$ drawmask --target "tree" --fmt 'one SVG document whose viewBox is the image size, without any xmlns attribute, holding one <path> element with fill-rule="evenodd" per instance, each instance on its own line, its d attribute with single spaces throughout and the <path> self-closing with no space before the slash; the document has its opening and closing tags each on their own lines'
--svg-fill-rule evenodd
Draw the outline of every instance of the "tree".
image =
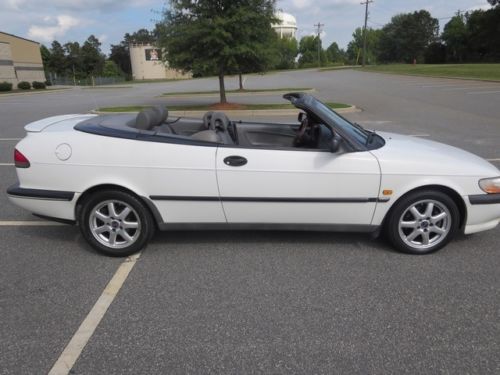
<svg viewBox="0 0 500 375">
<path fill-rule="evenodd" d="M 66 62 L 65 53 L 63 48 L 61 44 L 57 41 L 53 41 L 51 45 L 50 53 L 50 57 L 48 63 L 48 67 L 50 71 L 62 75 L 64 75 L 66 68 Z"/>
<path fill-rule="evenodd" d="M 118 77 L 123 75 L 122 71 L 120 70 L 118 66 L 114 61 L 110 60 L 106 60 L 104 66 L 102 74 L 105 77 Z"/>
<path fill-rule="evenodd" d="M 274 62 L 273 67 L 276 69 L 290 69 L 295 68 L 295 61 L 298 54 L 298 43 L 295 38 L 287 37 L 280 38 L 277 33 L 274 38 L 275 39 L 273 48 L 275 52 L 274 58 Z"/>
<path fill-rule="evenodd" d="M 122 71 L 129 77 L 131 77 L 132 73 L 130 54 L 128 45 L 124 45 L 121 43 L 117 45 L 111 45 L 111 49 L 109 59 L 115 63 L 119 68 Z"/>
<path fill-rule="evenodd" d="M 336 42 L 332 42 L 328 48 L 327 47 L 326 52 L 327 60 L 332 63 L 343 63 L 345 58 L 343 50 L 339 48 L 338 44 Z"/>
<path fill-rule="evenodd" d="M 90 35 L 81 48 L 81 59 L 83 66 L 83 71 L 87 76 L 100 74 L 102 71 L 104 66 L 105 56 L 101 52 L 100 48 L 101 44 L 97 38 L 93 35 Z"/>
<path fill-rule="evenodd" d="M 163 57 L 171 67 L 185 71 L 191 71 L 195 74 L 204 74 L 215 73 L 219 76 L 220 99 L 221 103 L 227 103 L 224 79 L 225 75 L 234 70 L 245 56 L 253 56 L 259 63 L 263 57 L 260 52 L 264 48 L 263 41 L 268 40 L 268 36 L 272 30 L 271 25 L 274 21 L 274 12 L 275 0 L 196 0 L 170 0 L 170 7 L 164 14 L 163 25 L 159 27 L 160 37 L 159 47 L 163 48 L 165 52 Z"/>
<path fill-rule="evenodd" d="M 361 27 L 357 27 L 352 35 L 353 39 L 348 44 L 346 52 L 348 60 L 353 64 L 357 65 L 360 60 L 362 60 L 363 54 L 363 31 Z M 366 47 L 366 57 L 365 61 L 369 64 L 372 64 L 376 62 L 379 51 L 379 46 L 381 31 L 370 28 L 366 28 L 366 38 L 367 42 Z"/>
<path fill-rule="evenodd" d="M 467 21 L 466 25 L 468 42 L 467 44 L 468 58 L 469 61 L 500 61 L 500 6 L 485 11 L 476 10 L 466 15 Z"/>
<path fill-rule="evenodd" d="M 492 6 L 499 5 L 500 5 L 500 0 L 488 0 L 488 1 Z"/>
<path fill-rule="evenodd" d="M 414 58 L 418 61 L 423 61 L 426 48 L 438 39 L 439 25 L 438 19 L 433 18 L 427 10 L 421 10 L 412 13 L 400 14 L 393 17 L 389 23 L 382 28 L 382 32 L 380 36 L 380 42 L 379 46 L 380 50 L 379 57 L 383 62 L 413 62 Z"/>
<path fill-rule="evenodd" d="M 83 64 L 81 50 L 80 46 L 78 42 L 67 42 L 64 46 L 66 61 L 66 69 L 76 80 L 76 78 L 80 79 L 85 77 L 84 69 Z"/>
<path fill-rule="evenodd" d="M 326 63 L 327 59 L 326 54 L 322 47 L 320 38 L 319 40 L 317 36 L 310 35 L 302 37 L 299 43 L 299 55 L 300 53 L 299 62 L 299 67 L 307 67 L 318 66 L 318 48 L 319 50 L 320 62 L 322 66 Z"/>
<path fill-rule="evenodd" d="M 466 56 L 468 39 L 465 16 L 459 12 L 455 16 L 451 18 L 449 22 L 445 26 L 441 38 L 445 42 L 447 53 L 447 61 L 460 62 L 465 60 Z"/>
</svg>

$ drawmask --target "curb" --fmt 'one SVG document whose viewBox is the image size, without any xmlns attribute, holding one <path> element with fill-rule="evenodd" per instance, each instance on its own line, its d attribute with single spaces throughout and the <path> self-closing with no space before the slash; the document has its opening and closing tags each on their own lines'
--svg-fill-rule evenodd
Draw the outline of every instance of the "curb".
<svg viewBox="0 0 500 375">
<path fill-rule="evenodd" d="M 252 117 L 257 116 L 278 116 L 297 115 L 300 110 L 298 109 L 283 109 L 279 110 L 232 110 L 220 111 L 229 115 L 238 116 L 248 116 Z M 201 117 L 208 111 L 204 110 L 205 111 L 169 111 L 170 115 L 181 117 Z M 341 114 L 361 112 L 361 110 L 355 106 L 352 106 L 347 108 L 335 109 L 335 111 Z M 92 110 L 91 113 L 98 114 L 124 114 L 139 113 L 137 112 L 103 112 L 95 110 Z"/>
<path fill-rule="evenodd" d="M 226 93 L 226 97 L 236 97 L 259 96 L 267 96 L 282 95 L 290 93 L 292 91 L 272 91 L 264 92 L 266 91 L 247 92 L 249 93 L 242 92 L 238 92 Z M 220 94 L 218 93 L 192 94 L 188 93 L 170 94 L 165 95 L 163 94 L 156 97 L 158 98 L 184 98 L 188 97 L 189 98 L 193 97 L 197 98 L 210 97 L 219 97 Z M 316 89 L 311 89 L 307 90 L 302 90 L 301 92 L 309 93 L 316 92 Z"/>
<path fill-rule="evenodd" d="M 58 89 L 50 89 L 37 91 L 29 92 L 20 92 L 5 94 L 0 94 L 0 98 L 4 97 L 21 96 L 25 96 L 43 94 L 59 92 L 67 90 L 69 90 L 72 88 L 62 88 Z"/>
<path fill-rule="evenodd" d="M 452 80 L 475 81 L 480 82 L 495 83 L 500 84 L 500 80 L 496 80 L 476 78 L 461 77 L 443 76 L 426 75 L 422 74 L 402 73 L 384 72 L 378 71 L 362 70 L 360 69 L 359 71 L 368 73 L 372 73 L 390 75 L 406 76 L 415 77 L 431 78 L 448 79 Z"/>
</svg>

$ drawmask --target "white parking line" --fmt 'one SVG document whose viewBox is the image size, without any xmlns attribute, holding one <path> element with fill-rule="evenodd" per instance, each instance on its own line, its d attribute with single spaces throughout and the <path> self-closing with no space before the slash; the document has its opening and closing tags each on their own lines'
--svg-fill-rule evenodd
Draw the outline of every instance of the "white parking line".
<svg viewBox="0 0 500 375">
<path fill-rule="evenodd" d="M 46 221 L 36 221 L 32 220 L 34 221 L 0 221 L 0 226 L 61 226 L 66 224 L 56 222 Z"/>
<path fill-rule="evenodd" d="M 481 91 L 471 92 L 467 92 L 467 94 L 472 95 L 490 94 L 500 93 L 500 90 L 496 91 Z"/>
<path fill-rule="evenodd" d="M 485 159 L 488 161 L 493 162 L 491 161 L 496 162 L 500 162 L 500 158 L 495 158 L 491 159 Z"/>
<path fill-rule="evenodd" d="M 489 89 L 492 87 L 490 86 L 475 87 L 473 86 L 469 86 L 465 87 L 460 87 L 444 89 L 441 91 L 454 91 L 472 89 L 476 90 Z"/>
<path fill-rule="evenodd" d="M 0 141 L 17 141 L 21 140 L 21 138 L 0 138 Z"/>
<path fill-rule="evenodd" d="M 0 166 L 14 166 L 14 163 L 0 163 Z"/>
<path fill-rule="evenodd" d="M 72 338 L 48 374 L 51 375 L 65 375 L 69 374 L 84 348 L 102 319 L 130 273 L 140 256 L 140 253 L 128 258 L 121 264 L 111 280 L 108 284 L 99 298 Z"/>
<path fill-rule="evenodd" d="M 412 134 L 408 136 L 415 137 L 430 137 L 430 135 L 428 134 Z"/>
<path fill-rule="evenodd" d="M 438 88 L 451 87 L 460 85 L 456 83 L 455 83 L 453 84 L 440 84 L 426 85 L 422 85 L 419 87 L 426 88 Z"/>
</svg>

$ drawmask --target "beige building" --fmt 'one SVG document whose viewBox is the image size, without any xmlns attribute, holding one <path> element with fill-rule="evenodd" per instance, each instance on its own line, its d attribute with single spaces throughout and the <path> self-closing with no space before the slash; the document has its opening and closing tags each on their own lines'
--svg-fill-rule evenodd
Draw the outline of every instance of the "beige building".
<svg viewBox="0 0 500 375">
<path fill-rule="evenodd" d="M 177 70 L 169 68 L 162 60 L 162 50 L 150 44 L 130 44 L 129 47 L 133 79 L 136 80 L 161 79 L 176 79 L 191 78 L 191 75 L 185 74 Z"/>
<path fill-rule="evenodd" d="M 43 82 L 46 80 L 40 50 L 40 43 L 6 33 L 0 31 L 0 82 L 6 81 L 12 83 L 15 87 L 19 81 L 29 81 L 27 82 L 39 81 Z"/>
</svg>

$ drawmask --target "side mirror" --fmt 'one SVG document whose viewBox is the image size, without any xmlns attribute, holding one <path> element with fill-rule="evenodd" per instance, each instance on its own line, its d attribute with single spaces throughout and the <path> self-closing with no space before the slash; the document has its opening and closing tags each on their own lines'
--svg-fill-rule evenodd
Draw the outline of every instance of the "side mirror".
<svg viewBox="0 0 500 375">
<path fill-rule="evenodd" d="M 304 112 L 300 112 L 298 115 L 298 122 L 301 123 L 302 123 L 306 115 Z"/>
<path fill-rule="evenodd" d="M 335 134 L 331 140 L 330 140 L 329 144 L 329 148 L 331 153 L 337 153 L 339 150 L 342 142 L 342 138 L 340 136 L 336 135 Z"/>
</svg>

